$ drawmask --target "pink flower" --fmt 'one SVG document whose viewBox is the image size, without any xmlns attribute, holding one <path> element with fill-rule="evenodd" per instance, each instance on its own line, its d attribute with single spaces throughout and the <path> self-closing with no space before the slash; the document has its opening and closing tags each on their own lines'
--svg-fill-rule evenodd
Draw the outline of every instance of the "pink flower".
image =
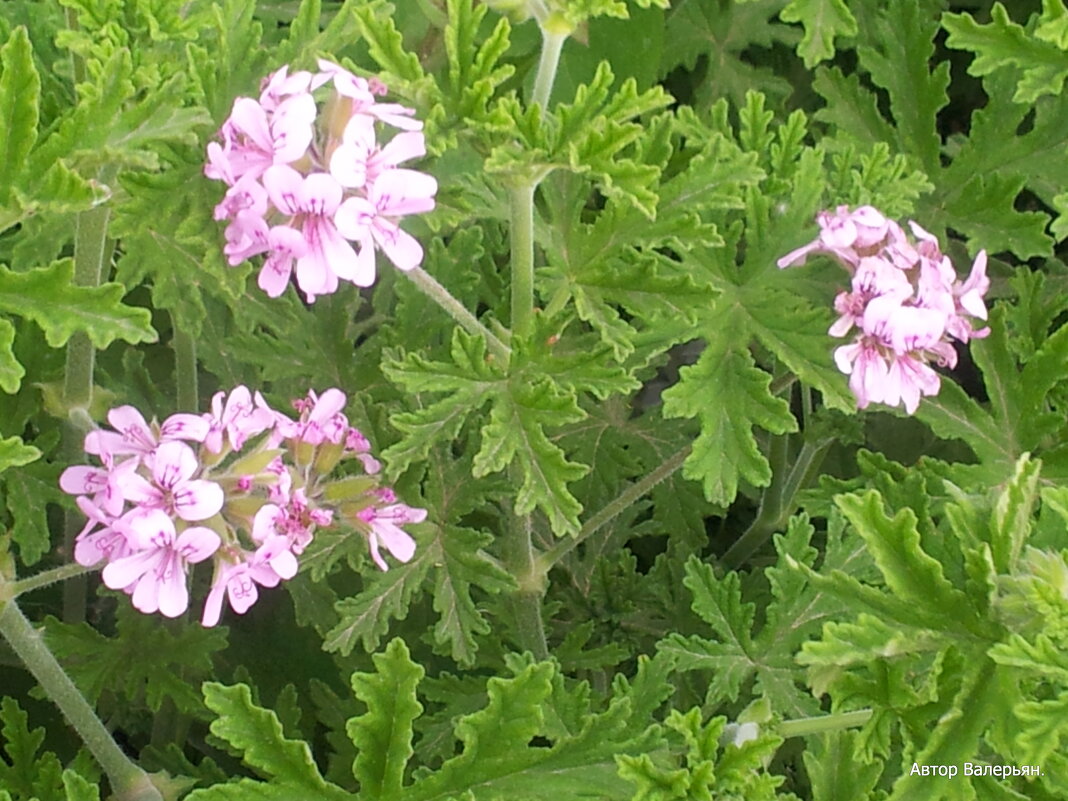
<svg viewBox="0 0 1068 801">
<path fill-rule="evenodd" d="M 230 116 L 222 129 L 223 145 L 212 142 L 208 146 L 209 163 L 204 173 L 210 178 L 221 180 L 231 185 L 244 175 L 259 176 L 272 165 L 293 163 L 305 155 L 313 139 L 312 125 L 316 115 L 315 102 L 310 94 L 304 93 L 288 97 L 269 113 L 259 102 L 242 96 L 235 100 Z"/>
<path fill-rule="evenodd" d="M 158 610 L 167 617 L 176 617 L 186 611 L 189 596 L 186 584 L 188 565 L 208 559 L 219 547 L 221 540 L 217 533 L 205 527 L 190 527 L 178 534 L 170 517 L 160 509 L 147 509 L 126 521 L 126 538 L 132 553 L 110 562 L 103 570 L 102 576 L 106 587 L 131 591 L 133 605 L 142 612 L 153 613 Z"/>
<path fill-rule="evenodd" d="M 223 399 L 226 393 L 218 392 L 212 397 L 212 413 L 206 416 L 208 423 L 208 432 L 204 439 L 204 447 L 213 453 L 221 453 L 224 434 L 228 438 L 231 450 L 240 451 L 248 438 L 264 432 L 273 427 L 275 423 L 275 414 L 269 407 L 260 393 L 256 392 L 254 399 L 247 387 L 240 385 L 231 391 L 224 404 Z"/>
<path fill-rule="evenodd" d="M 382 507 L 370 506 L 357 513 L 357 518 L 368 537 L 371 556 L 376 565 L 383 571 L 388 570 L 388 566 L 380 552 L 380 547 L 384 546 L 389 553 L 403 563 L 410 561 L 415 552 L 416 544 L 413 538 L 399 526 L 423 522 L 427 516 L 427 510 L 410 507 L 402 503 L 394 503 Z"/>
<path fill-rule="evenodd" d="M 289 166 L 274 166 L 265 172 L 263 178 L 269 197 L 281 213 L 291 216 L 288 225 L 302 234 L 304 242 L 300 255 L 290 251 L 296 258 L 296 274 L 299 287 L 313 300 L 315 296 L 336 291 L 339 279 L 356 281 L 359 271 L 359 263 L 353 249 L 339 233 L 333 218 L 342 200 L 342 186 L 326 173 L 316 173 L 305 178 Z"/>
<path fill-rule="evenodd" d="M 416 239 L 404 231 L 391 219 L 431 210 L 434 206 L 433 198 L 437 190 L 437 183 L 433 177 L 413 170 L 393 169 L 381 174 L 371 186 L 367 198 L 351 197 L 342 203 L 335 217 L 338 229 L 346 238 L 360 242 L 358 285 L 371 285 L 375 276 L 374 247 L 378 246 L 399 269 L 410 270 L 422 263 L 423 249 Z"/>
<path fill-rule="evenodd" d="M 205 627 L 215 626 L 220 621 L 224 593 L 234 612 L 243 615 L 258 599 L 257 585 L 274 588 L 284 579 L 291 578 L 296 572 L 296 560 L 286 548 L 281 551 L 292 559 L 291 573 L 287 564 L 285 570 L 288 575 L 281 575 L 272 564 L 279 561 L 274 553 L 277 548 L 286 545 L 283 538 L 275 538 L 270 543 L 266 543 L 251 554 L 243 553 L 244 559 L 236 563 L 224 565 L 218 572 L 205 602 L 201 623 Z"/>
<path fill-rule="evenodd" d="M 200 441 L 207 433 L 207 424 L 196 415 L 180 414 L 167 418 L 157 431 L 147 423 L 139 411 L 133 407 L 127 405 L 111 409 L 108 414 L 108 421 L 116 431 L 94 430 L 85 435 L 84 448 L 87 453 L 103 456 L 132 454 L 139 460 L 143 460 L 152 454 L 160 441 L 173 441 L 177 440 Z"/>
<path fill-rule="evenodd" d="M 151 462 L 153 483 L 136 474 L 127 475 L 122 487 L 123 495 L 126 499 L 146 509 L 164 510 L 188 521 L 199 521 L 212 517 L 223 507 L 224 493 L 218 484 L 205 480 L 191 480 L 199 466 L 198 458 L 190 447 L 180 442 L 166 442 L 157 448 Z"/>
</svg>

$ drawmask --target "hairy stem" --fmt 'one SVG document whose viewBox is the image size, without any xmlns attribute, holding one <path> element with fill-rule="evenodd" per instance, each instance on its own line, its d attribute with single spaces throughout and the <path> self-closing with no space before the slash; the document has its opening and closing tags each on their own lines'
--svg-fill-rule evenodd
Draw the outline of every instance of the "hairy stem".
<svg viewBox="0 0 1068 801">
<path fill-rule="evenodd" d="M 513 526 L 506 539 L 506 564 L 519 585 L 511 599 L 511 603 L 517 638 L 521 647 L 530 651 L 537 660 L 546 660 L 549 655 L 542 612 L 542 601 L 544 596 L 546 575 L 535 550 L 532 539 L 532 519 L 530 515 L 513 516 Z"/>
<path fill-rule="evenodd" d="M 605 506 L 596 514 L 589 518 L 575 537 L 559 541 L 541 555 L 541 562 L 545 571 L 549 569 L 580 544 L 650 491 L 659 483 L 667 478 L 679 469 L 693 449 L 687 446 L 674 454 L 654 470 L 622 491 L 619 496 Z"/>
<path fill-rule="evenodd" d="M 484 325 L 442 285 L 420 266 L 404 273 L 422 292 L 435 302 L 444 310 L 462 327 L 471 334 L 485 338 L 489 351 L 498 359 L 507 364 L 511 351 L 499 338 Z"/>
<path fill-rule="evenodd" d="M 179 411 L 195 414 L 199 411 L 199 396 L 196 339 L 180 326 L 176 315 L 172 311 L 172 346 L 175 355 L 177 394 L 177 407 Z"/>
<path fill-rule="evenodd" d="M 64 427 L 63 452 L 69 464 L 80 460 L 84 435 L 82 420 L 88 416 L 93 396 L 95 361 L 95 349 L 85 332 L 78 332 L 71 337 L 67 345 L 63 387 L 63 406 L 68 412 L 69 419 Z M 107 232 L 110 206 L 104 204 L 80 213 L 76 217 L 73 284 L 83 287 L 95 287 L 100 285 L 114 245 L 108 241 Z M 86 605 L 86 583 L 83 577 L 77 577 L 63 585 L 63 619 L 70 624 L 84 620 Z M 73 554 L 74 539 L 81 527 L 81 522 L 72 511 L 65 513 L 64 532 L 64 545 L 66 554 Z M 109 166 L 101 170 L 99 178 L 105 184 L 113 180 L 117 173 L 116 168 Z"/>
<path fill-rule="evenodd" d="M 802 736 L 835 731 L 864 725 L 872 716 L 872 709 L 863 709 L 855 711 L 802 718 L 782 722 L 774 728 L 778 734 L 784 738 Z"/>
<path fill-rule="evenodd" d="M 123 801 L 162 801 L 162 797 L 145 772 L 125 755 L 45 644 L 42 637 L 32 626 L 13 599 L 7 601 L 0 610 L 0 631 L 24 664 L 47 694 L 58 707 L 107 775 L 115 796 Z"/>
<path fill-rule="evenodd" d="M 72 562 L 14 582 L 13 587 L 13 597 L 62 581 L 83 576 L 93 569 Z"/>
<path fill-rule="evenodd" d="M 534 286 L 534 250 L 533 221 L 535 183 L 515 185 L 510 192 L 510 209 L 511 225 L 510 229 L 511 261 L 511 310 L 513 335 L 523 339 L 533 333 Z"/>
</svg>

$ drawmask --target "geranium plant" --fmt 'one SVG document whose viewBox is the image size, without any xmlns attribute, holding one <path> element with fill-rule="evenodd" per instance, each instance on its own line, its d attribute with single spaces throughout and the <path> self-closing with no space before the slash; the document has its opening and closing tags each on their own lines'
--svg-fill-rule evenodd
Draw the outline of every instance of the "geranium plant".
<svg viewBox="0 0 1068 801">
<path fill-rule="evenodd" d="M 1068 287 L 1063 259 L 1068 231 L 1068 8 L 1059 0 L 1024 7 L 931 0 L 366 0 L 267 2 L 184 0 L 11 0 L 0 12 L 0 801 L 541 800 L 1068 798 L 1068 424 Z"/>
</svg>

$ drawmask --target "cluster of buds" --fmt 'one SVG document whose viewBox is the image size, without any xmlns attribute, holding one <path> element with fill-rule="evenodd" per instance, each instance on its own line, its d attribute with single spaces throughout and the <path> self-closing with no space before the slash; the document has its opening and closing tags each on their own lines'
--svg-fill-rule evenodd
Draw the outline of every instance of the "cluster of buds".
<svg viewBox="0 0 1068 801">
<path fill-rule="evenodd" d="M 261 395 L 241 386 L 215 395 L 210 414 L 177 414 L 151 425 L 132 405 L 111 409 L 107 420 L 114 429 L 89 431 L 83 447 L 102 464 L 70 466 L 60 475 L 60 488 L 72 495 L 89 520 L 75 540 L 74 559 L 84 567 L 103 565 L 102 578 L 108 588 L 126 591 L 139 611 L 177 617 L 189 608 L 189 566 L 212 560 L 215 574 L 202 613 L 202 624 L 212 627 L 220 619 L 224 595 L 237 613 L 242 614 L 259 598 L 257 586 L 274 587 L 298 573 L 298 559 L 312 540 L 316 529 L 341 523 L 366 536 L 374 562 L 385 571 L 382 548 L 404 563 L 413 557 L 416 542 L 400 526 L 424 521 L 427 511 L 399 503 L 393 491 L 379 482 L 380 463 L 371 455 L 369 442 L 342 414 L 347 398 L 336 388 L 295 401 L 297 420 L 270 408 Z M 360 473 L 328 482 L 324 480 L 342 460 L 360 462 Z"/>
<path fill-rule="evenodd" d="M 820 253 L 831 256 L 851 274 L 851 290 L 839 293 L 833 304 L 839 316 L 828 333 L 843 338 L 855 330 L 853 343 L 835 349 L 834 358 L 839 369 L 850 377 L 849 385 L 861 409 L 873 402 L 895 406 L 902 404 L 910 415 L 916 410 L 921 396 L 933 396 L 940 390 L 940 378 L 929 362 L 953 369 L 958 359 L 951 340 L 963 342 L 988 335 L 989 328 L 974 329 L 970 318 L 987 319 L 984 297 L 989 287 L 985 251 L 979 251 L 967 280 L 961 283 L 949 258 L 942 253 L 937 239 L 914 222 L 908 222 L 915 240 L 910 240 L 901 227 L 868 205 L 851 212 L 841 205 L 834 212 L 824 211 L 816 217 L 821 230 L 817 239 L 777 260 L 780 268 L 803 264 L 809 254 Z"/>
<path fill-rule="evenodd" d="M 259 254 L 267 254 L 257 282 L 270 297 L 282 295 L 295 268 L 297 285 L 312 303 L 317 296 L 336 292 L 340 279 L 368 287 L 375 281 L 375 250 L 380 248 L 397 267 L 407 271 L 421 264 L 424 252 L 418 241 L 399 227 L 398 221 L 406 215 L 433 210 L 437 184 L 433 176 L 397 166 L 425 154 L 424 135 L 412 109 L 376 100 L 386 89 L 378 81 L 361 78 L 332 62 L 319 60 L 319 72 L 298 71 L 290 75 L 286 65 L 266 78 L 259 99 L 238 96 L 219 135 L 221 141 L 208 144 L 205 174 L 230 186 L 215 210 L 216 220 L 228 220 L 224 250 L 232 266 Z M 316 94 L 325 95 L 322 112 L 316 105 Z M 400 131 L 386 141 L 383 137 L 389 127 Z"/>
</svg>

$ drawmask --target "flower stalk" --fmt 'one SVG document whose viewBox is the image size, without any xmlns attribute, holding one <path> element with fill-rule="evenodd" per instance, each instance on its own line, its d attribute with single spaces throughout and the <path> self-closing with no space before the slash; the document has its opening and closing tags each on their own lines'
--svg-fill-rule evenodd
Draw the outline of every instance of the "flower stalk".
<svg viewBox="0 0 1068 801">
<path fill-rule="evenodd" d="M 482 337 L 486 340 L 489 351 L 505 365 L 509 360 L 511 349 L 483 324 L 441 284 L 421 267 L 416 267 L 405 273 L 415 286 L 444 310 L 462 327 L 473 335 Z"/>
</svg>

